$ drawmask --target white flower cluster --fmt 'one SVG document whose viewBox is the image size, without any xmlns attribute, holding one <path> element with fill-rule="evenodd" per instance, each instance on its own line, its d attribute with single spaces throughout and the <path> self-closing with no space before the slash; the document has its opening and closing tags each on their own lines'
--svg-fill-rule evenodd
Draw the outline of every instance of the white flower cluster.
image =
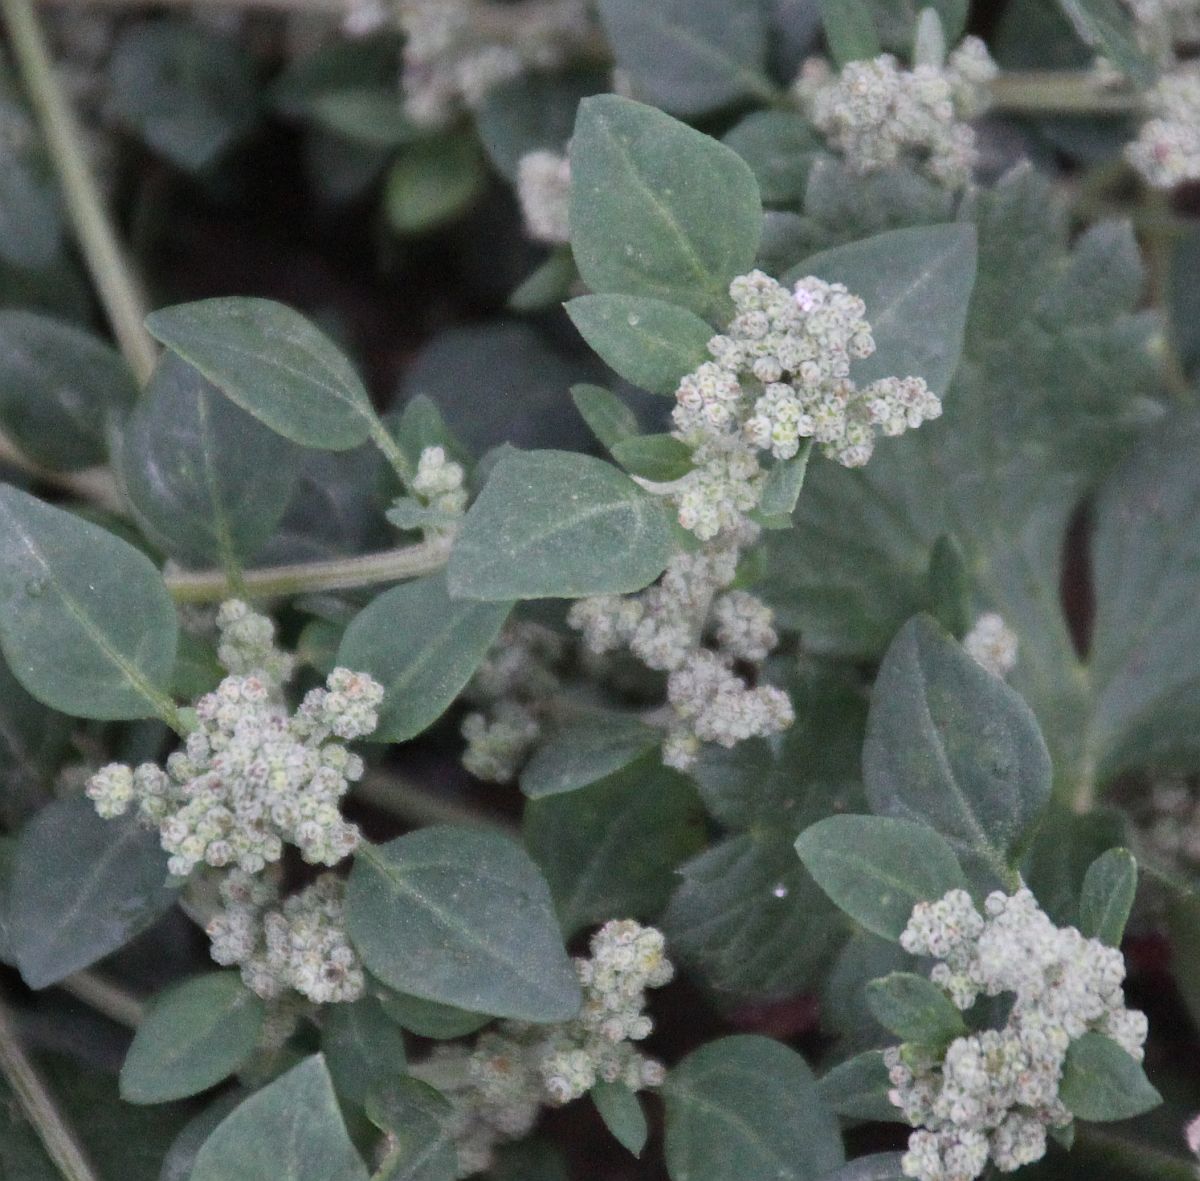
<svg viewBox="0 0 1200 1181">
<path fill-rule="evenodd" d="M 962 641 L 965 651 L 980 665 L 994 675 L 1003 678 L 1015 667 L 1018 653 L 1018 638 L 999 614 L 990 612 L 980 615 Z"/>
<path fill-rule="evenodd" d="M 668 672 L 667 697 L 674 714 L 663 748 L 664 763 L 684 771 L 694 764 L 701 742 L 716 742 L 728 748 L 745 739 L 782 732 L 794 719 L 790 698 L 783 690 L 770 686 L 751 687 L 733 668 L 735 662 L 760 665 L 779 642 L 771 609 L 750 593 L 741 590 L 722 592 L 734 580 L 740 547 L 757 537 L 757 527 L 747 523 L 697 552 L 674 555 L 659 583 L 642 592 L 627 596 L 604 595 L 576 601 L 568 612 L 568 624 L 581 632 L 585 646 L 591 653 L 604 654 L 627 648 L 650 669 Z M 704 645 L 707 638 L 717 645 L 714 649 Z"/>
<path fill-rule="evenodd" d="M 1040 909 L 1031 892 L 1023 888 L 1012 895 L 992 892 L 981 917 L 966 891 L 952 890 L 937 902 L 917 904 L 899 942 L 908 953 L 937 959 L 930 976 L 958 1008 L 968 1010 L 980 996 L 1014 995 L 1005 1027 L 957 1037 L 941 1055 L 912 1043 L 884 1051 L 893 1087 L 888 1096 L 915 1129 L 901 1165 L 905 1175 L 923 1181 L 970 1181 L 983 1173 L 989 1159 L 1004 1173 L 1040 1159 L 1045 1153 L 1047 1128 L 1065 1128 L 1073 1118 L 1057 1094 L 1069 1044 L 1091 1030 L 1108 1036 L 1140 1062 L 1147 1031 L 1145 1015 L 1125 1008 L 1122 987 L 1125 968 L 1120 952 L 1071 928 L 1057 928 Z"/>
<path fill-rule="evenodd" d="M 520 0 L 516 3 L 503 3 L 496 0 L 397 0 L 397 16 L 405 37 L 403 83 L 407 113 L 414 122 L 425 127 L 445 126 L 465 107 L 476 108 L 494 86 L 532 70 L 555 70 L 577 55 L 595 32 L 586 0 Z"/>
<path fill-rule="evenodd" d="M 1184 873 L 1194 874 L 1200 871 L 1200 796 L 1186 777 L 1177 774 L 1161 778 L 1152 784 L 1149 794 L 1149 809 L 1138 817 L 1146 839 L 1154 852 Z"/>
<path fill-rule="evenodd" d="M 559 1106 L 580 1097 L 599 1081 L 620 1082 L 634 1090 L 661 1085 L 666 1073 L 661 1064 L 643 1055 L 631 1044 L 647 1037 L 653 1025 L 644 1012 L 646 989 L 666 984 L 673 976 L 661 933 L 630 920 L 608 922 L 591 940 L 591 958 L 574 961 L 585 996 L 579 1017 L 557 1026 L 538 1026 L 509 1021 L 479 1037 L 473 1049 L 462 1046 L 438 1046 L 427 1061 L 409 1072 L 443 1091 L 455 1107 L 454 1126 L 460 1177 L 467 1177 L 491 1167 L 495 1144 L 527 1135 L 543 1106 Z"/>
<path fill-rule="evenodd" d="M 1170 65 L 1176 61 L 1176 47 L 1181 44 L 1193 44 L 1200 41 L 1200 2 L 1196 0 L 1123 0 L 1133 20 L 1136 40 L 1143 50 L 1153 56 L 1160 65 Z"/>
<path fill-rule="evenodd" d="M 941 414 L 941 403 L 920 377 L 884 378 L 860 390 L 850 377 L 851 359 L 869 357 L 875 348 L 863 301 L 843 287 L 809 276 L 796 283 L 793 292 L 757 269 L 734 279 L 729 290 L 737 312 L 725 331 L 707 344 L 713 358 L 683 378 L 676 393 L 673 434 L 693 449 L 694 470 L 669 487 L 677 502 L 680 523 L 704 540 L 738 524 L 759 502 L 764 474 L 757 456 L 764 451 L 781 461 L 795 456 L 805 438 L 820 442 L 826 455 L 848 467 L 863 466 L 871 456 L 877 432 L 895 436 Z"/>
<path fill-rule="evenodd" d="M 794 88 L 814 125 L 845 158 L 851 169 L 864 175 L 904 161 L 916 164 L 940 185 L 956 191 L 968 183 L 978 156 L 974 131 L 966 121 L 978 117 L 988 106 L 988 84 L 998 71 L 981 39 L 967 36 L 942 65 L 920 64 L 906 71 L 890 53 L 871 60 L 849 62 L 835 79 L 824 62 L 807 62 Z"/>
<path fill-rule="evenodd" d="M 291 989 L 316 1004 L 354 1001 L 364 994 L 364 971 L 344 931 L 344 881 L 333 874 L 321 874 L 310 886 L 280 902 L 278 890 L 272 881 L 236 870 L 226 875 L 219 889 L 224 908 L 211 919 L 207 927 L 213 960 L 222 965 L 239 965 L 245 985 L 267 1001 L 285 998 Z"/>
<path fill-rule="evenodd" d="M 524 154 L 518 164 L 517 191 L 527 234 L 535 240 L 549 244 L 561 244 L 569 241 L 569 204 L 571 175 L 569 161 L 566 156 L 547 150 L 538 150 Z"/>
<path fill-rule="evenodd" d="M 412 496 L 397 497 L 386 514 L 389 521 L 399 529 L 421 529 L 427 538 L 452 538 L 460 526 L 468 501 L 464 468 L 449 458 L 442 446 L 429 446 L 422 450 L 411 483 Z"/>
<path fill-rule="evenodd" d="M 465 716 L 460 731 L 468 743 L 462 759 L 465 768 L 479 779 L 502 783 L 511 782 L 542 733 L 538 705 L 557 691 L 560 682 L 553 668 L 563 659 L 563 641 L 552 631 L 533 623 L 516 621 L 508 623 L 465 691 L 463 697 L 483 707 Z"/>
<path fill-rule="evenodd" d="M 1137 138 L 1126 147 L 1127 159 L 1152 187 L 1170 189 L 1185 181 L 1200 179 L 1200 63 L 1187 63 L 1164 75 L 1145 97 L 1146 105 L 1153 116 L 1143 124 Z"/>
</svg>

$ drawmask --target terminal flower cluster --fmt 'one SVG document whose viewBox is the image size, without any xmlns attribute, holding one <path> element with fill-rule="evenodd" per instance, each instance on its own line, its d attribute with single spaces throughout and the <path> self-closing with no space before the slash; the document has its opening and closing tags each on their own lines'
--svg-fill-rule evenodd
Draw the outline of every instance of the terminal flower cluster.
<svg viewBox="0 0 1200 1181">
<path fill-rule="evenodd" d="M 436 1048 L 430 1058 L 409 1072 L 440 1089 L 453 1104 L 459 1177 L 467 1177 L 491 1167 L 495 1145 L 527 1135 L 544 1106 L 560 1106 L 584 1095 L 599 1082 L 621 1083 L 635 1091 L 660 1085 L 666 1074 L 660 1063 L 643 1055 L 634 1045 L 649 1035 L 653 1025 L 644 1012 L 646 989 L 665 985 L 673 976 L 661 932 L 626 919 L 609 922 L 592 937 L 590 958 L 575 960 L 584 998 L 579 1017 L 560 1025 L 540 1026 L 508 1021 L 478 1037 L 474 1046 L 444 1045 Z"/>
<path fill-rule="evenodd" d="M 527 233 L 534 240 L 554 245 L 569 242 L 569 205 L 571 174 L 568 158 L 553 151 L 537 150 L 523 155 L 518 163 L 517 192 Z"/>
<path fill-rule="evenodd" d="M 586 0 L 520 0 L 512 5 L 491 0 L 397 0 L 398 21 L 405 38 L 402 84 L 408 117 L 421 127 L 443 127 L 465 108 L 477 108 L 494 87 L 531 70 L 547 71 L 559 68 L 579 53 L 595 32 Z"/>
<path fill-rule="evenodd" d="M 1163 75 L 1144 98 L 1151 117 L 1142 125 L 1138 137 L 1125 148 L 1128 160 L 1152 187 L 1170 189 L 1183 182 L 1200 179 L 1200 64 L 1186 63 Z"/>
<path fill-rule="evenodd" d="M 969 183 L 978 156 L 974 131 L 967 121 L 980 116 L 988 106 L 988 84 L 998 71 L 982 40 L 967 36 L 942 65 L 920 64 L 908 71 L 889 53 L 867 61 L 849 62 L 836 77 L 822 59 L 807 62 L 794 88 L 814 125 L 844 157 L 851 169 L 863 175 L 901 163 L 913 163 L 939 184 L 954 191 Z"/>
<path fill-rule="evenodd" d="M 806 438 L 820 443 L 826 455 L 849 468 L 864 465 L 872 455 L 876 434 L 897 435 L 941 414 L 941 403 L 920 377 L 884 378 L 860 390 L 850 377 L 851 360 L 870 356 L 875 348 L 863 301 L 839 284 L 830 284 L 812 276 L 801 279 L 791 291 L 757 269 L 734 279 L 729 290 L 737 312 L 725 331 L 707 344 L 712 358 L 684 377 L 677 390 L 673 434 L 693 449 L 694 470 L 670 487 L 677 501 L 680 524 L 706 540 L 735 525 L 759 503 L 765 474 L 758 457 L 765 451 L 779 461 L 795 456 Z"/>
<path fill-rule="evenodd" d="M 983 1173 L 989 1160 L 1002 1172 L 1010 1172 L 1045 1155 L 1047 1128 L 1066 1128 L 1074 1119 L 1057 1094 L 1065 1059 L 1071 1043 L 1089 1031 L 1107 1035 L 1140 1062 L 1147 1031 L 1145 1015 L 1124 1007 L 1124 962 L 1119 951 L 1068 927 L 1059 929 L 1040 909 L 1030 890 L 1022 888 L 1014 894 L 991 893 L 980 916 L 967 892 L 955 889 L 933 903 L 918 903 L 899 942 L 908 953 L 937 959 L 930 976 L 960 1010 L 970 1009 L 981 996 L 1013 995 L 1006 1026 L 958 1037 L 943 1051 L 909 1042 L 884 1052 L 893 1087 L 888 1097 L 914 1129 L 901 1165 L 905 1176 L 922 1181 L 970 1181 Z"/>
<path fill-rule="evenodd" d="M 1018 638 L 999 614 L 990 612 L 980 615 L 962 641 L 965 651 L 981 666 L 998 677 L 1004 678 L 1016 665 L 1018 650 Z"/>
<path fill-rule="evenodd" d="M 280 902 L 278 887 L 269 878 L 234 870 L 221 881 L 220 896 L 224 906 L 207 924 L 213 960 L 222 965 L 239 965 L 244 984 L 264 1000 L 280 1000 L 291 990 L 318 1004 L 358 1000 L 364 993 L 364 971 L 344 931 L 344 881 L 333 874 L 321 874 L 312 885 Z"/>
<path fill-rule="evenodd" d="M 457 531 L 467 507 L 468 495 L 463 467 L 449 458 L 442 446 L 429 446 L 421 451 L 410 488 L 412 495 L 396 498 L 386 515 L 389 521 L 399 529 L 422 529 L 427 537 L 452 537 Z"/>
<path fill-rule="evenodd" d="M 727 590 L 735 576 L 740 548 L 757 537 L 758 529 L 748 522 L 694 553 L 676 554 L 658 584 L 632 596 L 603 595 L 577 601 L 568 614 L 568 624 L 581 632 L 585 647 L 595 655 L 626 649 L 651 669 L 667 672 L 667 698 L 673 714 L 662 752 L 665 764 L 684 770 L 693 765 L 703 741 L 730 747 L 748 738 L 779 733 L 795 719 L 789 697 L 782 689 L 764 685 L 751 688 L 734 664 L 760 666 L 778 643 L 771 608 L 745 590 Z"/>
</svg>

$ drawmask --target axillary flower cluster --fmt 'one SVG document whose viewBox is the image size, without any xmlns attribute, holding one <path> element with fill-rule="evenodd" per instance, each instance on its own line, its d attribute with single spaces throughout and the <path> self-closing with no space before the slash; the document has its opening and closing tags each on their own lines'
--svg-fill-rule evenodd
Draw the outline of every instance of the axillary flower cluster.
<svg viewBox="0 0 1200 1181">
<path fill-rule="evenodd" d="M 569 1022 L 545 1027 L 509 1021 L 478 1037 L 474 1046 L 440 1045 L 426 1061 L 410 1068 L 410 1074 L 437 1087 L 453 1103 L 459 1177 L 467 1177 L 491 1167 L 496 1144 L 528 1135 L 543 1106 L 560 1106 L 582 1096 L 598 1083 L 619 1083 L 634 1091 L 661 1085 L 666 1073 L 660 1063 L 643 1055 L 634 1045 L 649 1035 L 653 1025 L 644 1012 L 646 989 L 664 985 L 674 976 L 661 933 L 630 920 L 614 920 L 604 925 L 591 939 L 591 957 L 574 961 L 584 995 L 581 1014 Z"/>
<path fill-rule="evenodd" d="M 960 1010 L 970 1009 L 980 997 L 1014 996 L 1005 1026 L 955 1038 L 944 1050 L 908 1042 L 884 1052 L 893 1087 L 889 1097 L 914 1129 L 901 1165 L 905 1176 L 922 1181 L 971 1181 L 982 1174 L 990 1160 L 1001 1172 L 1011 1172 L 1045 1155 L 1047 1129 L 1066 1129 L 1074 1119 L 1058 1095 L 1064 1064 L 1071 1043 L 1090 1031 L 1106 1035 L 1140 1062 L 1147 1033 L 1145 1015 L 1124 1007 L 1124 962 L 1120 952 L 1069 927 L 1057 928 L 1041 910 L 1028 888 L 1009 895 L 997 891 L 988 896 L 982 916 L 964 890 L 954 890 L 935 902 L 917 904 L 900 941 L 905 951 L 937 960 L 930 977 Z"/>
<path fill-rule="evenodd" d="M 341 928 L 341 880 L 330 873 L 280 905 L 278 888 L 263 872 L 278 863 L 290 843 L 308 863 L 332 866 L 358 848 L 360 832 L 342 817 L 338 802 L 364 771 L 362 760 L 345 743 L 373 732 L 384 689 L 370 677 L 341 667 L 331 672 L 324 687 L 310 690 L 292 714 L 283 701 L 283 686 L 293 673 L 294 659 L 275 647 L 273 623 L 238 600 L 224 603 L 217 614 L 218 658 L 229 673 L 213 691 L 197 699 L 191 712 L 194 724 L 181 749 L 168 756 L 165 770 L 152 763 L 107 765 L 89 779 L 86 790 L 101 817 L 112 818 L 134 809 L 140 820 L 158 830 L 171 873 L 184 878 L 201 866 L 224 872 L 219 891 L 226 908 L 209 923 L 213 957 L 222 964 L 240 963 L 246 984 L 261 996 L 274 999 L 290 987 L 315 1002 L 353 999 L 362 992 L 362 972 Z"/>
</svg>

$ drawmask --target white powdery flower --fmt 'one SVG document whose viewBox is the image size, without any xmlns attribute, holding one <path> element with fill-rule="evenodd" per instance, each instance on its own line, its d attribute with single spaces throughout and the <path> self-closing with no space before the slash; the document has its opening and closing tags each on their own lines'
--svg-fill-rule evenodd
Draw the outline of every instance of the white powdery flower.
<svg viewBox="0 0 1200 1181">
<path fill-rule="evenodd" d="M 1148 1028 L 1143 1014 L 1124 1008 L 1124 963 L 1120 952 L 1069 927 L 1057 928 L 1041 910 L 1031 892 L 1023 887 L 1014 894 L 991 893 L 981 917 L 965 890 L 953 890 L 937 901 L 917 904 L 899 942 L 908 953 L 937 959 L 930 977 L 960 1009 L 969 1009 L 980 996 L 1013 995 L 1005 1027 L 956 1037 L 941 1053 L 911 1043 L 887 1049 L 884 1055 L 892 1086 L 888 1097 L 915 1129 L 901 1163 L 904 1175 L 921 1181 L 971 1181 L 982 1174 L 989 1160 L 1002 1172 L 1011 1172 L 1044 1156 L 1048 1128 L 1066 1128 L 1073 1119 L 1057 1093 L 1069 1045 L 1089 1031 L 1107 1035 L 1140 1061 Z"/>
<path fill-rule="evenodd" d="M 460 515 L 466 510 L 467 494 L 464 486 L 465 474 L 462 466 L 448 458 L 444 449 L 438 445 L 424 448 L 421 452 L 412 485 L 413 492 L 425 500 L 428 506 L 450 515 Z"/>
<path fill-rule="evenodd" d="M 569 160 L 564 156 L 545 149 L 524 154 L 518 162 L 517 191 L 527 233 L 532 239 L 552 245 L 569 242 L 569 204 L 571 175 Z"/>
<path fill-rule="evenodd" d="M 1200 179 L 1200 65 L 1187 63 L 1164 75 L 1146 95 L 1146 106 L 1152 116 L 1141 128 L 1137 139 L 1127 146 L 1126 154 L 1129 161 L 1153 188 L 1168 189 L 1186 181 Z"/>
<path fill-rule="evenodd" d="M 1016 666 L 1018 651 L 1018 638 L 998 614 L 988 612 L 979 617 L 963 640 L 963 648 L 978 664 L 994 675 L 1003 678 Z"/>
</svg>

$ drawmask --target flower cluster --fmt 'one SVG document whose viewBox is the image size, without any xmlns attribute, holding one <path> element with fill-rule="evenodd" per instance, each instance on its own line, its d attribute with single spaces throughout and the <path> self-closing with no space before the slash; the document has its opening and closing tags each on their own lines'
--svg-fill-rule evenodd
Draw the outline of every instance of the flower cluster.
<svg viewBox="0 0 1200 1181">
<path fill-rule="evenodd" d="M 1187 777 L 1170 774 L 1154 782 L 1149 792 L 1148 807 L 1138 816 L 1146 841 L 1157 855 L 1184 873 L 1195 874 L 1200 868 L 1200 797 Z"/>
<path fill-rule="evenodd" d="M 464 697 L 481 707 L 465 716 L 460 730 L 468 745 L 462 760 L 466 769 L 478 778 L 501 783 L 511 782 L 542 733 L 538 705 L 556 692 L 560 684 L 554 668 L 563 658 L 563 643 L 555 633 L 534 623 L 516 621 L 508 623 L 465 691 Z"/>
<path fill-rule="evenodd" d="M 1014 995 L 1006 1026 L 957 1037 L 943 1052 L 910 1043 L 884 1051 L 893 1087 L 888 1096 L 915 1129 L 901 1165 L 905 1175 L 923 1181 L 970 1181 L 982 1174 L 990 1159 L 1001 1172 L 1011 1172 L 1045 1154 L 1047 1128 L 1066 1128 L 1073 1118 L 1057 1094 L 1069 1045 L 1090 1030 L 1108 1036 L 1139 1061 L 1148 1028 L 1144 1014 L 1124 1008 L 1124 962 L 1119 951 L 1070 928 L 1057 928 L 1041 910 L 1030 891 L 1023 888 L 1012 895 L 992 892 L 981 917 L 967 892 L 955 889 L 936 902 L 917 904 L 900 941 L 906 952 L 939 960 L 930 976 L 958 1008 L 968 1010 L 980 996 Z"/>
<path fill-rule="evenodd" d="M 835 79 L 823 61 L 807 62 L 795 88 L 815 127 L 823 133 L 855 172 L 866 174 L 903 162 L 914 163 L 939 184 L 954 191 L 969 183 L 977 157 L 974 130 L 965 122 L 982 114 L 988 103 L 988 84 L 998 71 L 981 40 L 967 36 L 942 66 L 922 63 L 906 71 L 891 54 L 848 63 Z"/>
<path fill-rule="evenodd" d="M 575 960 L 584 998 L 579 1017 L 552 1027 L 509 1022 L 479 1036 L 474 1046 L 438 1046 L 429 1059 L 409 1072 L 443 1091 L 455 1108 L 454 1126 L 460 1178 L 486 1170 L 491 1165 L 495 1144 L 527 1135 L 543 1106 L 559 1106 L 582 1096 L 600 1081 L 622 1083 L 634 1091 L 660 1085 L 666 1073 L 659 1063 L 642 1055 L 633 1044 L 649 1035 L 653 1025 L 644 1012 L 646 990 L 667 983 L 673 976 L 660 931 L 627 920 L 609 922 L 591 938 L 591 958 Z"/>
<path fill-rule="evenodd" d="M 566 243 L 569 239 L 569 204 L 571 173 L 568 158 L 552 151 L 538 150 L 523 155 L 518 163 L 517 192 L 527 232 L 532 239 L 550 244 Z"/>
<path fill-rule="evenodd" d="M 994 675 L 1003 678 L 1016 666 L 1019 639 L 999 614 L 989 612 L 980 615 L 962 641 L 965 651 L 980 665 Z"/>
<path fill-rule="evenodd" d="M 1200 4 L 1195 0 L 1123 0 L 1133 21 L 1135 37 L 1140 47 L 1161 65 L 1172 65 L 1176 59 L 1176 45 L 1200 42 Z"/>
<path fill-rule="evenodd" d="M 405 37 L 403 83 L 407 113 L 414 123 L 427 127 L 445 126 L 465 107 L 476 108 L 492 88 L 529 70 L 549 71 L 564 65 L 586 45 L 594 30 L 586 0 L 524 0 L 511 4 L 490 0 L 398 0 L 398 20 Z"/>
<path fill-rule="evenodd" d="M 235 870 L 225 877 L 219 889 L 224 907 L 207 924 L 213 960 L 222 965 L 239 965 L 243 981 L 257 996 L 275 1001 L 293 990 L 316 1004 L 358 1000 L 364 993 L 364 971 L 347 939 L 344 924 L 344 881 L 333 874 L 321 874 L 310 886 L 280 902 L 277 886 L 266 878 Z"/>
<path fill-rule="evenodd" d="M 1185 181 L 1200 179 L 1200 65 L 1189 63 L 1165 74 L 1146 96 L 1146 106 L 1153 116 L 1143 124 L 1137 138 L 1125 148 L 1128 160 L 1152 187 L 1169 189 Z"/>
<path fill-rule="evenodd" d="M 422 529 L 427 537 L 452 537 L 459 527 L 467 506 L 468 494 L 465 484 L 465 471 L 461 465 L 449 459 L 442 446 L 429 446 L 421 450 L 416 471 L 411 482 L 412 495 L 396 498 L 386 515 L 389 521 L 399 529 Z"/>
<path fill-rule="evenodd" d="M 692 448 L 694 469 L 671 487 L 682 525 L 706 540 L 736 525 L 759 503 L 764 475 L 758 456 L 763 451 L 782 461 L 797 455 L 803 440 L 813 438 L 829 457 L 849 467 L 864 465 L 872 453 L 877 432 L 895 436 L 941 414 L 941 403 L 920 377 L 884 378 L 860 390 L 850 377 L 851 359 L 868 357 L 875 349 L 863 302 L 844 287 L 809 276 L 796 283 L 792 291 L 758 270 L 734 279 L 729 290 L 737 312 L 725 331 L 707 344 L 712 358 L 681 379 L 673 413 L 674 435 Z"/>
<path fill-rule="evenodd" d="M 683 770 L 693 765 L 702 741 L 730 747 L 747 738 L 774 734 L 786 728 L 794 718 L 788 694 L 772 686 L 751 687 L 733 668 L 735 661 L 759 666 L 778 643 L 771 609 L 747 591 L 724 591 L 734 580 L 740 547 L 754 539 L 758 528 L 747 523 L 697 552 L 675 555 L 658 584 L 632 596 L 603 595 L 577 601 L 568 613 L 568 623 L 582 633 L 584 644 L 591 653 L 604 654 L 627 648 L 650 669 L 667 672 L 667 698 L 674 714 L 663 749 L 664 763 Z M 716 648 L 704 646 L 709 638 Z"/>
</svg>

